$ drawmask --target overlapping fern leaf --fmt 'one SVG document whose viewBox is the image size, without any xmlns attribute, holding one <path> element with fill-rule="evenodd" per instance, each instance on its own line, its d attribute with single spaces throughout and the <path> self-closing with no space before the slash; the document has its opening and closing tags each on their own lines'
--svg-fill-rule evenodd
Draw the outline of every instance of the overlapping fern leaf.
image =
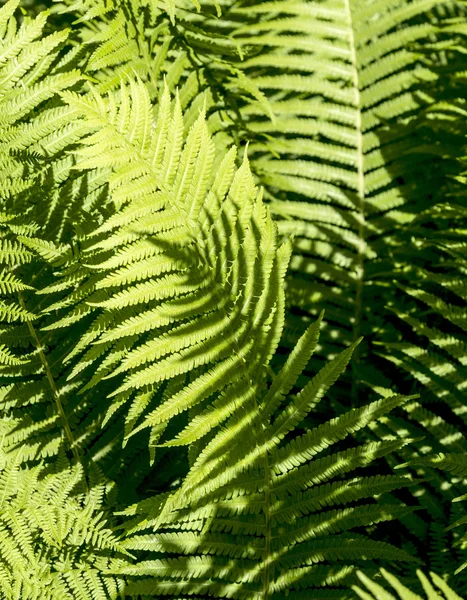
<svg viewBox="0 0 467 600">
<path fill-rule="evenodd" d="M 0 251 L 2 308 L 0 334 L 2 353 L 0 408 L 3 414 L 16 420 L 16 426 L 5 435 L 11 443 L 21 443 L 22 461 L 56 454 L 67 437 L 68 449 L 74 440 L 64 408 L 65 398 L 60 396 L 51 359 L 46 348 L 47 342 L 40 333 L 39 308 L 34 290 L 41 287 L 50 275 L 46 260 L 57 260 L 56 244 L 62 235 L 69 236 L 71 205 L 57 218 L 63 193 L 62 183 L 70 171 L 72 156 L 63 156 L 63 149 L 78 137 L 71 112 L 59 99 L 58 92 L 77 86 L 83 77 L 77 69 L 67 68 L 67 30 L 44 35 L 48 15 L 45 11 L 33 19 L 24 17 L 20 26 L 15 14 L 19 1 L 9 0 L 0 10 L 1 55 L 0 60 L 0 108 L 1 120 L 0 167 L 2 171 L 0 195 L 1 205 L 1 247 Z"/>
<path fill-rule="evenodd" d="M 32 441 L 34 430 L 54 429 L 55 418 L 48 414 L 52 404 L 47 397 L 46 408 L 36 422 L 34 416 L 41 398 L 50 394 L 46 374 L 41 375 L 43 353 L 31 334 L 35 330 L 32 324 L 38 316 L 34 306 L 29 306 L 26 298 L 32 294 L 38 273 L 30 247 L 31 239 L 47 248 L 47 241 L 40 242 L 43 207 L 37 204 L 37 183 L 52 170 L 53 145 L 62 132 L 59 114 L 64 110 L 57 105 L 57 92 L 75 86 L 83 76 L 76 70 L 61 71 L 58 67 L 69 32 L 65 31 L 44 35 L 47 13 L 41 13 L 34 19 L 24 18 L 20 26 L 15 14 L 19 1 L 9 0 L 0 9 L 1 54 L 0 59 L 0 102 L 1 126 L 0 160 L 1 180 L 0 194 L 1 206 L 0 285 L 2 294 L 0 336 L 1 358 L 1 412 L 24 420 L 22 428 L 18 425 L 14 435 L 16 439 Z M 53 434 L 43 436 L 44 455 L 51 453 L 52 438 L 59 432 L 55 429 Z M 55 450 L 60 444 L 61 434 L 55 437 Z M 30 411 L 26 407 L 33 406 Z"/>
<path fill-rule="evenodd" d="M 281 598 L 347 598 L 345 588 L 357 565 L 366 565 L 371 574 L 378 559 L 410 561 L 412 557 L 395 547 L 362 533 L 362 527 L 398 518 L 411 512 L 411 508 L 404 505 L 384 502 L 384 493 L 414 484 L 410 477 L 386 474 L 365 476 L 355 472 L 406 443 L 396 438 L 367 445 L 350 445 L 339 452 L 335 445 L 408 399 L 397 395 L 379 400 L 361 409 L 356 409 L 299 434 L 299 427 L 305 417 L 314 409 L 349 363 L 355 344 L 330 361 L 297 395 L 289 395 L 299 375 L 318 345 L 320 318 L 304 334 L 280 371 L 269 386 L 255 385 L 249 398 L 214 435 L 208 435 L 190 451 L 192 467 L 177 491 L 147 499 L 125 511 L 132 518 L 127 522 L 125 547 L 133 552 L 145 551 L 147 558 L 118 572 L 133 577 L 126 590 L 131 594 L 161 593 L 177 597 L 189 595 L 252 599 Z M 189 444 L 197 437 L 193 435 L 175 442 Z M 202 421 L 195 419 L 192 428 L 198 427 L 198 437 Z M 167 558 L 159 557 L 160 553 L 170 554 Z M 375 503 L 374 495 L 383 499 Z"/>
<path fill-rule="evenodd" d="M 156 100 L 165 84 L 173 91 L 178 87 L 182 107 L 185 113 L 187 126 L 191 125 L 197 118 L 200 108 L 204 105 L 210 116 L 212 132 L 220 132 L 214 139 L 223 149 L 237 139 L 234 133 L 223 131 L 227 125 L 222 113 L 231 103 L 232 92 L 238 97 L 257 101 L 265 114 L 271 115 L 266 97 L 244 71 L 241 60 L 248 54 L 248 49 L 242 49 L 237 42 L 221 31 L 215 33 L 210 29 L 205 29 L 205 22 L 219 9 L 211 4 L 202 7 L 196 2 L 180 2 L 174 13 L 174 5 L 141 0 L 98 3 L 90 2 L 66 2 L 60 9 L 80 20 L 81 26 L 77 33 L 76 59 L 83 70 L 99 81 L 97 89 L 102 93 L 118 87 L 120 80 L 137 74 L 146 84 L 152 100 Z"/>
</svg>

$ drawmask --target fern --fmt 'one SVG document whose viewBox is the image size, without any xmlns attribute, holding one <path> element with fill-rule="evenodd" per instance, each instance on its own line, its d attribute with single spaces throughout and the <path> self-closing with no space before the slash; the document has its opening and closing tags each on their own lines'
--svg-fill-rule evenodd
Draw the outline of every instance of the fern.
<svg viewBox="0 0 467 600">
<path fill-rule="evenodd" d="M 245 599 L 392 597 L 379 583 L 383 580 L 402 597 L 458 598 L 466 589 L 465 490 L 465 136 L 465 2 L 435 0 L 280 2 L 252 3 L 133 0 L 43 0 L 43 4 L 7 0 L 0 9 L 0 458 L 0 599 L 234 598 Z M 380 569 L 391 563 L 397 578 Z M 415 577 L 417 567 L 435 575 Z"/>
<path fill-rule="evenodd" d="M 456 476 L 459 482 L 464 481 L 467 474 L 467 462 L 465 454 L 440 454 L 426 458 L 413 459 L 410 463 L 410 466 L 421 467 L 429 466 L 449 472 Z M 464 551 L 467 547 L 467 534 L 463 534 L 455 541 L 455 545 Z M 467 518 L 462 517 L 449 526 L 449 530 L 467 524 Z M 456 574 L 467 567 L 467 562 L 463 562 L 455 572 Z M 453 502 L 465 500 L 465 495 L 453 499 Z M 408 464 L 399 466 L 401 467 L 408 466 Z"/>
<path fill-rule="evenodd" d="M 440 576 L 434 573 L 430 573 L 432 581 L 418 569 L 417 574 L 422 586 L 428 600 L 445 600 L 459 600 L 460 597 L 454 592 Z M 358 577 L 368 590 L 369 593 L 356 586 L 352 587 L 359 597 L 363 600 L 378 599 L 393 600 L 394 596 L 390 594 L 379 584 L 371 580 L 362 573 L 358 573 Z M 401 600 L 420 600 L 422 597 L 415 593 L 405 586 L 393 575 L 392 575 L 382 568 L 381 573 L 386 581 L 393 587 Z"/>
<path fill-rule="evenodd" d="M 235 172 L 235 154 L 230 150 L 214 173 L 214 150 L 203 116 L 194 124 L 183 147 L 183 121 L 178 100 L 171 106 L 168 90 L 162 95 L 158 122 L 153 125 L 149 98 L 142 83 L 133 82 L 121 88 L 118 111 L 114 94 L 106 101 L 95 91 L 93 100 L 70 94 L 63 94 L 70 107 L 83 114 L 83 126 L 93 131 L 84 141 L 76 168 L 110 168 L 109 190 L 116 212 L 105 223 L 88 234 L 77 259 L 65 262 L 61 288 L 73 288 L 79 275 L 79 287 L 44 310 L 49 313 L 62 312 L 46 329 L 51 330 L 88 320 L 87 331 L 64 360 L 73 365 L 68 380 L 93 367 L 95 372 L 82 391 L 117 376 L 107 417 L 130 400 L 125 432 L 128 437 L 138 419 L 147 414 L 140 427 L 151 427 L 153 445 L 171 418 L 221 393 L 224 402 L 242 403 L 235 398 L 241 388 L 262 377 L 263 366 L 268 363 L 279 341 L 284 302 L 281 287 L 289 256 L 288 244 L 277 247 L 275 228 L 252 181 L 247 161 Z M 230 416 L 226 408 L 221 421 Z"/>
<path fill-rule="evenodd" d="M 336 587 L 346 582 L 354 570 L 355 561 L 376 559 L 411 560 L 410 556 L 388 544 L 351 532 L 355 526 L 368 525 L 397 518 L 411 511 L 410 507 L 371 502 L 357 502 L 414 483 L 410 478 L 382 475 L 348 478 L 356 468 L 365 466 L 405 443 L 395 439 L 365 446 L 353 446 L 342 452 L 331 451 L 333 445 L 408 399 L 400 396 L 380 400 L 362 409 L 355 409 L 300 436 L 289 437 L 309 411 L 314 408 L 347 365 L 354 348 L 350 347 L 326 366 L 291 400 L 283 402 L 318 341 L 318 322 L 306 332 L 269 388 L 260 396 L 254 392 L 219 432 L 201 444 L 190 471 L 179 489 L 169 497 L 159 496 L 128 509 L 124 514 L 136 516 L 125 526 L 129 533 L 124 546 L 132 551 L 141 550 L 179 554 L 180 558 L 145 560 L 136 566 L 126 567 L 118 573 L 142 577 L 128 586 L 129 594 L 148 594 L 155 585 L 154 578 L 162 580 L 158 588 L 175 595 L 194 590 L 218 597 L 266 598 L 281 597 L 283 590 L 299 598 L 299 590 L 330 585 L 336 595 L 344 593 Z M 182 568 L 189 564 L 195 569 L 188 582 Z M 176 442 L 192 443 L 194 435 Z M 245 435 L 246 428 L 252 432 L 249 440 Z M 339 567 L 326 564 L 343 561 Z M 139 533 L 150 528 L 153 533 Z"/>
<path fill-rule="evenodd" d="M 92 598 L 96 600 L 107 598 L 118 598 L 118 592 L 124 589 L 124 580 L 109 574 L 109 570 L 121 568 L 128 560 L 127 553 L 106 523 L 105 516 L 100 509 L 106 486 L 94 477 L 94 486 L 88 494 L 83 494 L 83 469 L 79 465 L 71 467 L 62 455 L 56 463 L 47 466 L 39 465 L 25 470 L 20 468 L 20 451 L 10 447 L 1 449 L 2 474 L 0 480 L 1 497 L 0 540 L 1 555 L 0 580 L 2 599 L 63 599 Z M 1 425 L 3 435 L 15 426 L 14 422 L 4 419 Z"/>
</svg>

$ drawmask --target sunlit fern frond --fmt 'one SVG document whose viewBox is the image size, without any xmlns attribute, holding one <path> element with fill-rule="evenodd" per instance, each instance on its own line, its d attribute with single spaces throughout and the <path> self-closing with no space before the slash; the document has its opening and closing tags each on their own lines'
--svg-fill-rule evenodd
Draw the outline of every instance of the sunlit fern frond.
<svg viewBox="0 0 467 600">
<path fill-rule="evenodd" d="M 378 582 L 369 578 L 362 572 L 358 573 L 361 585 L 366 587 L 353 586 L 353 589 L 360 600 L 402 600 L 445 600 L 462 600 L 460 596 L 453 590 L 449 586 L 444 579 L 435 573 L 431 572 L 429 577 L 420 570 L 417 570 L 417 574 L 424 592 L 423 596 L 421 596 L 405 585 L 396 577 L 384 569 L 381 569 L 381 574 L 385 581 L 385 585 L 383 586 Z M 390 590 L 398 594 L 396 596 L 387 591 L 388 585 L 393 589 Z"/>
<path fill-rule="evenodd" d="M 411 558 L 404 552 L 361 532 L 370 525 L 399 518 L 411 512 L 412 508 L 399 504 L 385 504 L 384 493 L 416 483 L 410 478 L 380 474 L 368 476 L 353 473 L 406 443 L 396 439 L 364 445 L 349 444 L 345 450 L 337 451 L 335 445 L 407 400 L 400 395 L 382 399 L 298 434 L 297 428 L 326 394 L 348 364 L 355 346 L 349 347 L 328 364 L 296 395 L 289 394 L 317 345 L 320 320 L 308 329 L 268 388 L 255 386 L 247 401 L 233 414 L 221 429 L 210 434 L 192 453 L 192 468 L 179 488 L 171 495 L 163 494 L 129 508 L 124 514 L 134 517 L 127 523 L 125 547 L 133 551 L 167 552 L 173 557 L 148 559 L 119 572 L 133 577 L 128 587 L 129 594 L 145 594 L 156 588 L 171 596 L 198 594 L 203 598 L 208 596 L 250 599 L 275 598 L 347 598 L 345 588 L 352 579 L 356 564 L 365 565 L 373 574 L 375 561 L 382 559 L 407 561 Z M 208 413 L 195 419 L 186 434 L 178 437 L 174 443 L 193 444 L 195 430 L 207 434 L 202 422 Z M 375 503 L 374 496 L 384 497 Z"/>
<path fill-rule="evenodd" d="M 16 14 L 19 2 L 15 0 L 8 0 L 0 10 L 2 49 L 0 60 L 0 170 L 1 178 L 0 189 L 3 211 L 21 216 L 22 223 L 37 227 L 36 236 L 46 240 L 60 240 L 61 236 L 70 237 L 70 221 L 83 207 L 76 208 L 76 196 L 72 201 L 66 185 L 61 185 L 68 178 L 73 160 L 71 156 L 63 154 L 80 136 L 79 123 L 72 111 L 61 102 L 58 94 L 65 89 L 77 89 L 84 78 L 82 74 L 70 61 L 70 30 L 65 29 L 48 33 L 48 11 L 42 11 L 34 18 L 25 15 L 20 21 Z M 69 201 L 66 207 L 61 200 L 64 195 Z"/>
<path fill-rule="evenodd" d="M 17 16 L 18 0 L 8 0 L 0 10 L 0 170 L 1 174 L 0 195 L 1 208 L 0 225 L 0 301 L 1 392 L 0 409 L 2 414 L 15 419 L 16 429 L 10 433 L 22 447 L 22 460 L 50 456 L 58 451 L 68 425 L 60 412 L 50 413 L 62 405 L 52 385 L 53 379 L 38 332 L 37 316 L 40 311 L 34 301 L 34 289 L 48 278 L 43 266 L 35 263 L 36 251 L 52 260 L 60 253 L 46 237 L 54 239 L 67 215 L 51 223 L 48 219 L 53 209 L 41 184 L 52 176 L 54 189 L 60 187 L 63 162 L 56 156 L 76 139 L 72 112 L 60 100 L 57 93 L 77 86 L 83 75 L 75 69 L 64 69 L 61 63 L 69 34 L 67 30 L 45 34 L 48 12 L 42 12 L 34 18 Z M 70 169 L 69 157 L 64 160 Z"/>
<path fill-rule="evenodd" d="M 46 33 L 48 12 L 41 12 L 34 18 L 17 14 L 18 1 L 10 0 L 0 8 L 0 168 L 1 174 L 0 197 L 0 408 L 1 415 L 14 420 L 14 426 L 1 438 L 4 445 L 17 448 L 17 462 L 26 465 L 49 459 L 65 449 L 79 463 L 81 459 L 78 448 L 96 437 L 95 428 L 100 432 L 99 418 L 92 414 L 88 399 L 76 398 L 76 385 L 62 385 L 63 358 L 69 351 L 59 338 L 41 332 L 42 321 L 40 317 L 42 297 L 35 294 L 35 290 L 55 282 L 52 271 L 75 255 L 79 249 L 73 234 L 83 213 L 90 219 L 94 218 L 93 203 L 101 201 L 102 175 L 94 171 L 88 178 L 70 176 L 74 158 L 68 151 L 80 137 L 82 123 L 57 94 L 65 89 L 77 89 L 84 76 L 69 63 L 68 30 Z M 116 433 L 110 430 L 110 438 L 100 440 L 99 453 L 106 455 Z M 60 241 L 73 237 L 73 243 L 64 244 Z M 75 434 L 78 424 L 82 428 Z"/>
<path fill-rule="evenodd" d="M 0 205 L 0 359 L 3 385 L 25 377 L 30 367 L 28 353 L 17 349 L 27 348 L 28 324 L 35 319 L 34 310 L 23 303 L 22 294 L 33 289 L 33 282 L 30 274 L 33 255 L 25 241 L 40 234 L 40 227 L 35 220 L 33 201 L 34 187 L 40 177 L 50 166 L 40 159 L 40 144 L 50 132 L 43 125 L 51 111 L 47 105 L 57 98 L 57 92 L 75 85 L 82 76 L 75 70 L 57 74 L 55 67 L 69 32 L 65 31 L 44 35 L 48 13 L 44 12 L 33 19 L 24 17 L 21 24 L 17 18 L 18 0 L 8 0 L 0 10 Z M 54 132 L 56 137 L 61 133 L 59 123 L 55 122 Z"/>
<path fill-rule="evenodd" d="M 184 426 L 189 409 L 223 405 L 211 427 L 224 421 L 249 398 L 255 383 L 264 380 L 267 366 L 279 342 L 284 315 L 283 281 L 290 254 L 289 244 L 278 245 L 275 226 L 253 182 L 246 156 L 240 169 L 235 168 L 235 150 L 231 150 L 223 157 L 217 157 L 202 113 L 184 140 L 184 125 L 179 101 L 171 102 L 167 88 L 161 98 L 157 122 L 153 121 L 149 96 L 143 82 L 134 81 L 104 98 L 96 92 L 90 97 L 67 93 L 62 94 L 71 107 L 80 112 L 90 133 L 77 152 L 79 169 L 110 168 L 109 189 L 115 212 L 104 224 L 88 234 L 77 257 L 71 258 L 63 267 L 60 287 L 53 285 L 39 291 L 51 302 L 45 311 L 53 316 L 45 330 L 59 332 L 61 328 L 78 328 L 83 332 L 64 360 L 72 369 L 67 379 L 88 380 L 83 390 L 99 395 L 112 384 L 113 388 L 107 418 L 127 403 L 125 432 L 128 436 L 138 422 L 140 428 L 149 428 L 153 447 L 172 418 Z"/>
</svg>

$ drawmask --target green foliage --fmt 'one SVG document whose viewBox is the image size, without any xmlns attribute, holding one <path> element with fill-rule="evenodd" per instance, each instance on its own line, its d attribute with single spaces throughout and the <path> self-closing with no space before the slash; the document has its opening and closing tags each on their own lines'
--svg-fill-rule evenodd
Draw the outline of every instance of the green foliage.
<svg viewBox="0 0 467 600">
<path fill-rule="evenodd" d="M 460 600 L 460 596 L 455 593 L 440 576 L 435 573 L 430 573 L 431 577 L 431 581 L 422 571 L 417 570 L 417 574 L 426 596 L 427 600 Z M 368 578 L 363 573 L 359 572 L 358 576 L 360 580 L 366 587 L 370 593 L 356 586 L 352 587 L 360 599 L 364 600 L 394 600 L 394 596 L 388 593 L 385 588 Z M 381 573 L 384 578 L 394 589 L 397 593 L 400 600 L 422 600 L 422 597 L 413 592 L 399 581 L 396 577 L 385 570 L 381 568 Z"/>
<path fill-rule="evenodd" d="M 415 484 L 410 478 L 380 475 L 349 477 L 356 468 L 367 466 L 407 442 L 391 440 L 350 447 L 338 453 L 332 448 L 336 443 L 408 399 L 398 395 L 377 401 L 361 409 L 354 409 L 288 441 L 287 436 L 319 402 L 346 366 L 354 349 L 350 347 L 329 363 L 287 404 L 284 399 L 296 381 L 302 365 L 317 345 L 319 321 L 305 333 L 263 397 L 258 398 L 253 387 L 248 399 L 217 434 L 199 449 L 189 473 L 177 491 L 168 497 L 163 494 L 131 507 L 125 513 L 134 517 L 126 526 L 128 532 L 125 547 L 132 551 L 150 551 L 149 559 L 118 572 L 138 578 L 127 587 L 130 594 L 147 594 L 156 585 L 172 593 L 199 590 L 212 596 L 249 598 L 280 597 L 291 587 L 297 589 L 334 585 L 334 593 L 346 594 L 337 587 L 345 584 L 359 562 L 377 559 L 412 561 L 412 557 L 391 545 L 354 532 L 354 528 L 395 519 L 411 512 L 411 507 L 372 502 L 375 495 Z M 189 581 L 177 581 L 185 564 L 193 564 L 195 569 Z M 151 559 L 151 554 L 162 552 L 181 555 L 179 559 Z"/>
<path fill-rule="evenodd" d="M 11 451 L 2 457 L 2 473 L 0 484 L 2 502 L 1 513 L 1 532 L 2 564 L 0 572 L 0 582 L 2 598 L 51 599 L 99 598 L 116 597 L 117 590 L 122 590 L 124 581 L 108 573 L 119 569 L 124 564 L 127 553 L 111 530 L 107 527 L 104 514 L 99 510 L 105 490 L 105 484 L 94 481 L 94 486 L 87 494 L 77 494 L 78 488 L 83 486 L 83 468 L 79 465 L 69 466 L 63 456 L 55 464 L 51 463 L 46 468 L 41 464 L 26 470 L 19 469 L 18 454 Z M 9 423 L 6 427 L 14 427 L 14 423 Z"/>
<path fill-rule="evenodd" d="M 249 2 L 170 0 L 45 0 L 41 4 L 9 0 L 0 7 L 0 598 L 4 600 L 206 599 L 279 600 L 370 598 L 392 599 L 386 583 L 403 599 L 457 600 L 467 593 L 467 538 L 465 533 L 467 332 L 465 59 L 466 5 L 462 0 L 344 0 Z"/>
</svg>

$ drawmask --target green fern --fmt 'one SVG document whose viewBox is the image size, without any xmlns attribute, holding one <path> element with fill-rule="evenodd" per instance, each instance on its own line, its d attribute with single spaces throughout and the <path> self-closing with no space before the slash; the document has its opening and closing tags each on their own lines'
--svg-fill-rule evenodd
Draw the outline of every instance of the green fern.
<svg viewBox="0 0 467 600">
<path fill-rule="evenodd" d="M 279 341 L 283 314 L 284 297 L 281 288 L 290 253 L 287 244 L 277 247 L 275 228 L 252 181 L 246 157 L 240 170 L 235 170 L 235 152 L 228 153 L 214 172 L 214 149 L 202 114 L 183 143 L 183 121 L 178 100 L 172 106 L 167 88 L 163 94 L 157 123 L 153 125 L 150 101 L 142 82 L 121 87 L 118 109 L 115 94 L 103 99 L 96 91 L 92 99 L 70 94 L 62 95 L 72 108 L 83 113 L 83 126 L 93 131 L 79 151 L 77 169 L 110 168 L 109 191 L 117 212 L 101 226 L 89 233 L 77 259 L 67 261 L 60 289 L 76 289 L 48 307 L 45 312 L 60 315 L 46 329 L 53 330 L 83 321 L 87 330 L 65 359 L 73 366 L 69 380 L 92 367 L 94 374 L 83 389 L 88 390 L 106 379 L 118 377 L 105 421 L 126 402 L 130 402 L 124 433 L 128 436 L 142 415 L 146 415 L 139 428 L 151 427 L 151 445 L 155 444 L 171 418 L 218 395 L 233 408 L 248 400 L 235 398 L 240 388 L 260 378 Z M 226 408 L 220 422 L 230 415 Z M 40 291 L 47 295 L 55 286 Z"/>
<path fill-rule="evenodd" d="M 464 483 L 467 475 L 467 456 L 465 454 L 441 454 L 424 458 L 412 459 L 409 464 L 399 465 L 401 467 L 411 466 L 416 467 L 431 467 L 452 473 L 456 478 L 458 484 Z M 467 550 L 467 532 L 456 538 L 455 545 L 462 550 Z M 467 524 L 467 517 L 463 516 L 449 526 L 447 530 L 451 530 L 461 526 Z M 467 567 L 467 561 L 464 561 L 455 572 L 455 575 Z M 466 500 L 466 496 L 465 495 L 452 499 L 455 502 Z"/>
<path fill-rule="evenodd" d="M 378 583 L 378 570 L 390 561 L 404 584 L 421 593 L 414 571 L 419 563 L 439 577 L 420 579 L 429 597 L 455 598 L 466 589 L 465 490 L 465 173 L 465 2 L 435 0 L 280 2 L 252 3 L 133 0 L 45 0 L 40 5 L 9 0 L 0 7 L 0 465 L 0 598 L 10 599 L 222 598 L 292 600 L 352 597 L 359 580 L 376 596 L 391 597 Z M 399 592 L 403 588 L 383 570 L 386 580 Z"/>
<path fill-rule="evenodd" d="M 427 600 L 461 600 L 460 596 L 457 595 L 440 576 L 435 573 L 430 573 L 432 581 L 418 569 L 417 571 L 418 577 L 423 587 Z M 389 593 L 382 586 L 365 576 L 364 573 L 359 572 L 358 576 L 362 584 L 366 586 L 368 592 L 356 586 L 352 587 L 361 600 L 394 600 L 394 596 Z M 385 570 L 381 568 L 381 573 L 384 578 L 394 589 L 397 593 L 400 600 L 422 600 L 422 597 L 412 591 L 401 583 L 396 577 Z"/>
<path fill-rule="evenodd" d="M 355 561 L 378 559 L 412 561 L 410 556 L 390 545 L 351 531 L 355 527 L 395 519 L 412 511 L 408 506 L 361 501 L 415 483 L 410 478 L 388 475 L 347 477 L 357 468 L 365 466 L 406 443 L 396 439 L 363 446 L 353 446 L 342 452 L 332 451 L 332 446 L 409 399 L 399 396 L 382 399 L 362 409 L 356 409 L 314 428 L 302 435 L 290 437 L 304 418 L 320 401 L 345 368 L 354 349 L 350 347 L 329 363 L 293 398 L 288 395 L 318 342 L 319 321 L 308 329 L 269 388 L 261 393 L 259 386 L 254 386 L 248 399 L 218 432 L 199 445 L 190 471 L 179 489 L 168 497 L 164 494 L 130 508 L 123 514 L 135 516 L 127 525 L 126 548 L 132 551 L 140 550 L 178 554 L 180 558 L 145 560 L 118 573 L 140 577 L 128 586 L 129 594 L 149 594 L 154 589 L 164 590 L 163 594 L 203 593 L 218 597 L 281 598 L 286 590 L 293 598 L 301 596 L 299 590 L 331 586 L 331 597 L 345 597 L 345 592 L 337 586 L 345 585 L 355 568 Z M 176 439 L 176 443 L 192 444 L 203 431 L 203 419 L 193 420 L 190 435 Z M 189 580 L 185 572 L 189 564 L 194 569 Z M 343 564 L 331 566 L 336 560 Z"/>
<path fill-rule="evenodd" d="M 93 487 L 87 494 L 83 494 L 83 487 L 87 489 L 81 465 L 70 467 L 63 455 L 55 465 L 49 464 L 47 468 L 42 465 L 22 470 L 17 449 L 2 447 L 0 453 L 2 471 L 0 479 L 1 510 L 0 523 L 0 595 L 6 600 L 72 600 L 92 598 L 98 600 L 119 597 L 119 593 L 124 589 L 124 580 L 109 574 L 109 570 L 117 570 L 128 562 L 128 554 L 107 524 L 101 508 L 106 486 L 94 476 Z M 4 419 L 1 423 L 2 436 L 16 425 L 14 421 Z"/>
</svg>

